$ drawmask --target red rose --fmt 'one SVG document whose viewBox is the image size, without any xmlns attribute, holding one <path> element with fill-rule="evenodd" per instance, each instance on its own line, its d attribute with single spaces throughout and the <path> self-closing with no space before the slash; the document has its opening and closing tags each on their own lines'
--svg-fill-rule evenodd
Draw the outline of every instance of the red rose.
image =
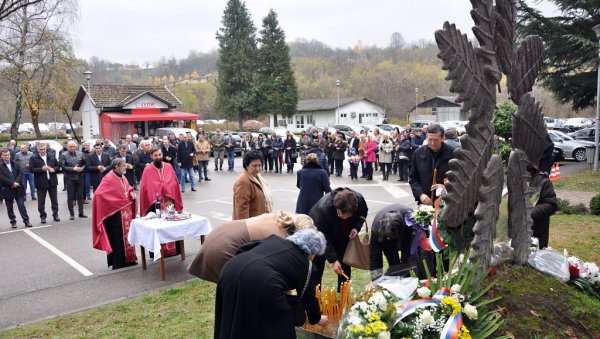
<svg viewBox="0 0 600 339">
<path fill-rule="evenodd" d="M 496 267 L 495 266 L 491 266 L 493 267 L 490 267 L 489 271 L 489 275 L 492 276 L 496 275 L 497 271 Z"/>
<path fill-rule="evenodd" d="M 579 270 L 576 266 L 572 265 L 569 265 L 569 270 L 570 278 L 573 279 L 574 279 L 579 277 Z"/>
</svg>

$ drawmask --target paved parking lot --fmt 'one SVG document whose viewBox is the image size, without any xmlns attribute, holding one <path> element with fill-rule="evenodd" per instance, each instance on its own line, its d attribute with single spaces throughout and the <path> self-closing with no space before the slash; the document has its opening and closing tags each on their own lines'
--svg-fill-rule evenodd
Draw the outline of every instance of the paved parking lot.
<svg viewBox="0 0 600 339">
<path fill-rule="evenodd" d="M 66 202 L 66 192 L 59 192 L 59 206 L 61 222 L 41 225 L 37 209 L 37 202 L 28 198 L 26 204 L 33 227 L 25 229 L 20 219 L 16 231 L 10 228 L 4 205 L 0 207 L 0 263 L 0 330 L 100 305 L 194 279 L 186 270 L 200 246 L 200 242 L 193 239 L 186 240 L 186 260 L 182 262 L 179 257 L 166 259 L 166 281 L 159 281 L 159 262 L 150 262 L 145 272 L 140 265 L 114 271 L 106 267 L 106 253 L 92 249 L 91 218 L 70 220 Z M 236 158 L 235 174 L 224 171 L 208 173 L 213 181 L 196 184 L 197 192 L 191 192 L 188 188 L 184 194 L 184 210 L 207 217 L 214 226 L 231 219 L 232 206 L 232 185 L 242 169 L 240 158 Z M 369 208 L 369 223 L 380 208 L 390 203 L 414 204 L 408 184 L 396 182 L 391 176 L 389 183 L 381 181 L 381 175 L 376 175 L 373 181 L 350 181 L 348 168 L 342 177 L 331 177 L 332 188 L 346 186 L 361 192 L 367 201 Z M 270 174 L 264 174 L 272 187 L 275 209 L 294 211 L 298 192 L 295 174 Z M 91 204 L 85 206 L 85 213 L 91 217 Z M 51 208 L 47 202 L 47 212 Z"/>
</svg>

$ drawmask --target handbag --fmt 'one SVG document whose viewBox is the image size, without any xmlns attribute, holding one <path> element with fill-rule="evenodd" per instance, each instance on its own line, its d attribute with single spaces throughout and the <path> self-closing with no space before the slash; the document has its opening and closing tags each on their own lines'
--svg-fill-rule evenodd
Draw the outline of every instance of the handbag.
<svg viewBox="0 0 600 339">
<path fill-rule="evenodd" d="M 354 239 L 349 241 L 342 261 L 346 264 L 352 267 L 360 269 L 369 270 L 370 268 L 370 236 L 368 226 L 365 219 L 366 233 L 361 240 L 359 235 Z"/>
<path fill-rule="evenodd" d="M 297 151 L 293 151 L 293 153 L 292 151 L 290 157 L 294 159 L 294 162 L 297 157 L 298 157 L 298 153 Z"/>
</svg>

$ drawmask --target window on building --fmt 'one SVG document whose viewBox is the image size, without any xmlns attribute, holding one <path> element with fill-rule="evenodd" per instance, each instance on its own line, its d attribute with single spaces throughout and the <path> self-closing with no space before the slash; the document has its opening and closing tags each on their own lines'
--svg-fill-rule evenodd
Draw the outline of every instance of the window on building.
<svg viewBox="0 0 600 339">
<path fill-rule="evenodd" d="M 347 113 L 342 113 L 341 112 L 340 117 L 345 118 L 347 117 Z"/>
</svg>

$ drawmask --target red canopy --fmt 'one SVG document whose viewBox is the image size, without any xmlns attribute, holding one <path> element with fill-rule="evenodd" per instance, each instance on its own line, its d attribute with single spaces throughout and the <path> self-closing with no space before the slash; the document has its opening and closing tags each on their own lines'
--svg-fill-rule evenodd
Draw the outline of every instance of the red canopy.
<svg viewBox="0 0 600 339">
<path fill-rule="evenodd" d="M 151 113 L 129 114 L 113 112 L 102 112 L 101 115 L 109 117 L 111 122 L 120 122 L 143 121 L 150 121 L 173 120 L 199 120 L 200 116 L 197 114 L 175 111 L 168 111 L 170 112 L 155 113 Z"/>
</svg>

